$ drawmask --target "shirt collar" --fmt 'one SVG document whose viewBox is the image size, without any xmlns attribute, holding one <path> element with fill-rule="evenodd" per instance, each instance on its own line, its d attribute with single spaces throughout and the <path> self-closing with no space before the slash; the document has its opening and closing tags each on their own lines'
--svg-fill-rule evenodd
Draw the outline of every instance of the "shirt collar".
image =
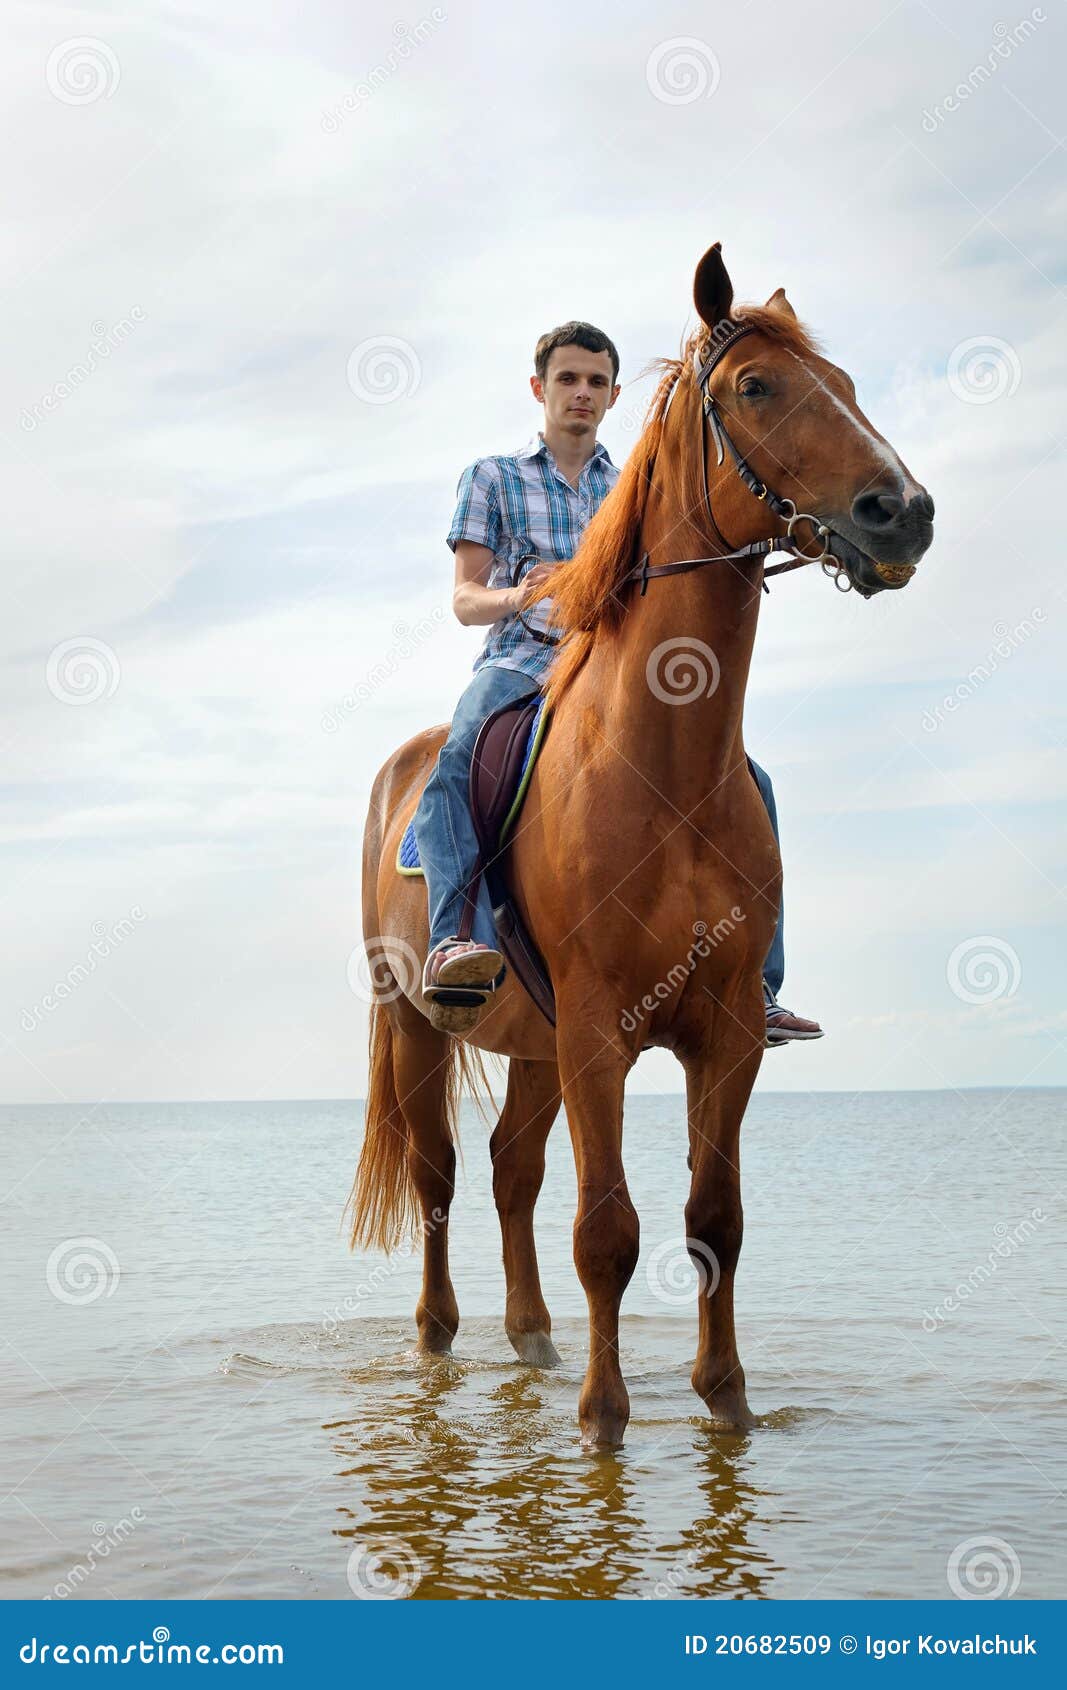
<svg viewBox="0 0 1067 1690">
<path fill-rule="evenodd" d="M 539 430 L 528 442 L 514 454 L 519 458 L 535 458 L 542 455 L 555 464 L 554 456 Z M 604 444 L 598 440 L 593 452 L 582 471 L 595 461 L 603 462 L 614 468 L 614 464 Z"/>
</svg>

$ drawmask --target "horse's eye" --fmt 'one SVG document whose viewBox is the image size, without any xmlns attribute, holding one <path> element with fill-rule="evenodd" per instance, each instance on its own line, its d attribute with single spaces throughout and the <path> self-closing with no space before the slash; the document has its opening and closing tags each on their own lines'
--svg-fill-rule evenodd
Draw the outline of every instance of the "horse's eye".
<svg viewBox="0 0 1067 1690">
<path fill-rule="evenodd" d="M 762 382 L 757 377 L 747 377 L 741 384 L 738 390 L 740 397 L 751 398 L 765 396 L 768 390 Z"/>
</svg>

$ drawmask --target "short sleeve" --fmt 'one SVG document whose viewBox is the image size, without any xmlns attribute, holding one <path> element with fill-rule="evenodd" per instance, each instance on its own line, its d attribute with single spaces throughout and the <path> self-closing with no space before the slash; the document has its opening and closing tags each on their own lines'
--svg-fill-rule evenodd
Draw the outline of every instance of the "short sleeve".
<svg viewBox="0 0 1067 1690">
<path fill-rule="evenodd" d="M 457 503 L 447 541 L 452 551 L 460 541 L 469 541 L 489 548 L 495 555 L 501 548 L 502 530 L 496 484 L 490 464 L 481 458 L 466 469 L 460 479 L 457 489 Z"/>
</svg>

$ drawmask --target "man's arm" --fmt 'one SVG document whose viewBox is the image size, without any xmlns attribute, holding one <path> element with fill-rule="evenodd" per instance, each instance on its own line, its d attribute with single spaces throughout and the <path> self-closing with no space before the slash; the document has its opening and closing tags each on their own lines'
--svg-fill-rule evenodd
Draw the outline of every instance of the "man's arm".
<svg viewBox="0 0 1067 1690">
<path fill-rule="evenodd" d="M 471 541 L 457 541 L 455 545 L 455 582 L 453 596 L 453 609 L 458 620 L 465 626 L 488 625 L 516 611 L 521 604 L 531 583 L 548 579 L 553 571 L 550 565 L 539 564 L 527 572 L 518 586 L 509 588 L 489 588 L 487 584 L 494 556 L 492 549 Z"/>
</svg>

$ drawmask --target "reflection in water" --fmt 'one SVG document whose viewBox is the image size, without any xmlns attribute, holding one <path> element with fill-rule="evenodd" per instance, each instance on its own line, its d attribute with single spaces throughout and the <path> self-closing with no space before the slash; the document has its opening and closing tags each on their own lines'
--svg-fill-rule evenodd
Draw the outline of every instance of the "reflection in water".
<svg viewBox="0 0 1067 1690">
<path fill-rule="evenodd" d="M 759 1596 L 773 1559 L 750 1540 L 749 1525 L 759 1517 L 764 1500 L 747 1477 L 750 1438 L 718 1433 L 692 1417 L 688 1403 L 669 1426 L 634 1422 L 627 1450 L 592 1454 L 580 1450 L 571 1416 L 578 1378 L 532 1371 L 516 1363 L 425 1359 L 410 1354 L 345 1371 L 351 1413 L 327 1423 L 343 1488 L 337 1536 L 400 1565 L 418 1565 L 417 1598 L 500 1597 L 561 1598 Z M 676 1490 L 676 1508 L 648 1510 L 647 1467 Z M 657 1378 L 654 1392 L 661 1408 L 667 1391 L 681 1395 L 688 1381 Z M 689 1484 L 670 1477 L 682 1438 Z"/>
<path fill-rule="evenodd" d="M 542 1374 L 517 1362 L 502 1331 L 504 1287 L 485 1127 L 465 1104 L 466 1173 L 453 1216 L 453 1266 L 462 1317 L 456 1359 L 423 1362 L 410 1351 L 420 1265 L 413 1255 L 352 1260 L 337 1230 L 358 1124 L 351 1104 L 143 1105 L 100 1108 L 89 1133 L 77 1107 L 0 1110 L 0 1163 L 17 1194 L 7 1240 L 12 1288 L 4 1385 L 14 1491 L 0 1507 L 0 1577 L 4 1596 L 38 1599 L 88 1563 L 96 1524 L 137 1529 L 77 1590 L 76 1597 L 335 1600 L 370 1594 L 433 1596 L 893 1598 L 951 1595 L 946 1572 L 959 1545 L 992 1534 L 1009 1544 L 1022 1569 L 1022 1597 L 1057 1596 L 1062 1514 L 1048 1500 L 1067 1487 L 1062 1351 L 1049 1348 L 1067 1272 L 1062 1227 L 1047 1226 L 1010 1255 L 950 1319 L 924 1316 L 1021 1218 L 1049 1208 L 1067 1173 L 1062 1094 L 1021 1088 L 1011 1093 L 762 1094 L 746 1118 L 747 1237 L 739 1282 L 740 1347 L 759 1424 L 744 1437 L 713 1431 L 689 1385 L 697 1311 L 661 1297 L 662 1285 L 639 1266 L 623 1304 L 622 1349 L 633 1414 L 624 1450 L 594 1457 L 580 1450 L 575 1416 L 588 1338 L 585 1303 L 570 1254 L 576 1180 L 567 1133 L 552 1134 L 538 1222 L 542 1277 L 563 1367 Z M 678 1237 L 688 1186 L 678 1099 L 627 1098 L 627 1170 L 648 1254 Z M 50 1292 L 43 1264 L 85 1217 L 122 1262 L 121 1291 L 74 1312 Z M 146 1215 L 128 1200 L 131 1166 L 169 1198 Z M 175 1178 L 188 1165 L 211 1177 Z"/>
</svg>

